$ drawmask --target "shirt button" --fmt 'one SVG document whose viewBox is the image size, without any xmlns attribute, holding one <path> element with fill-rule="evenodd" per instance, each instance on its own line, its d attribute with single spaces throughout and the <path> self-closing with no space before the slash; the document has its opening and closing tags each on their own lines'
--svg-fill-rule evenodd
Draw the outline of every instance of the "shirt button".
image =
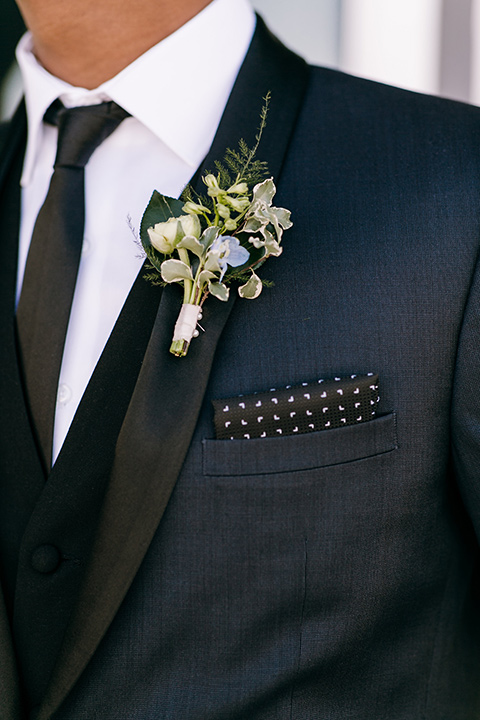
<svg viewBox="0 0 480 720">
<path fill-rule="evenodd" d="M 31 558 L 31 562 L 33 569 L 40 573 L 45 574 L 53 573 L 59 567 L 61 560 L 61 554 L 57 547 L 53 545 L 46 544 L 37 547 L 33 552 Z"/>
<path fill-rule="evenodd" d="M 69 403 L 72 398 L 72 391 L 70 387 L 66 384 L 63 383 L 59 385 L 57 396 L 57 403 L 63 406 Z"/>
</svg>

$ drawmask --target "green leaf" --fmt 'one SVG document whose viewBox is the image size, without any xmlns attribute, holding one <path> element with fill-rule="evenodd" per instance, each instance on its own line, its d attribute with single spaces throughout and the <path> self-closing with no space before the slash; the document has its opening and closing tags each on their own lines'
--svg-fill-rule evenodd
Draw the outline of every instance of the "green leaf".
<svg viewBox="0 0 480 720">
<path fill-rule="evenodd" d="M 197 284 L 200 288 L 201 287 L 208 281 L 213 279 L 216 278 L 215 274 L 210 271 L 206 270 L 203 270 L 200 274 L 198 278 Z"/>
<path fill-rule="evenodd" d="M 208 286 L 210 294 L 222 301 L 226 302 L 229 297 L 229 290 L 223 283 L 217 282 L 209 282 Z"/>
<path fill-rule="evenodd" d="M 200 242 L 193 236 L 189 235 L 184 237 L 177 245 L 178 248 L 183 248 L 190 251 L 198 257 L 201 258 L 204 253 L 204 248 Z"/>
<path fill-rule="evenodd" d="M 204 247 L 208 249 L 212 245 L 214 241 L 217 237 L 219 232 L 219 227 L 215 226 L 209 226 L 203 233 L 200 239 L 200 241 Z"/>
<path fill-rule="evenodd" d="M 168 283 L 179 282 L 185 280 L 192 280 L 193 278 L 190 267 L 185 263 L 179 260 L 173 259 L 168 259 L 161 264 L 161 274 L 164 281 Z"/>
<path fill-rule="evenodd" d="M 286 230 L 292 228 L 293 224 L 291 220 L 291 212 L 284 208 L 272 208 L 272 210 L 277 219 L 278 222 L 281 227 Z"/>
<path fill-rule="evenodd" d="M 247 283 L 239 287 L 238 290 L 240 297 L 248 299 L 254 299 L 259 296 L 262 290 L 262 281 L 253 271 L 251 276 Z"/>
<path fill-rule="evenodd" d="M 211 251 L 207 255 L 205 266 L 205 270 L 215 273 L 221 273 L 221 268 L 219 262 L 219 258 L 218 253 Z"/>
<path fill-rule="evenodd" d="M 147 254 L 151 245 L 147 230 L 149 228 L 160 222 L 165 222 L 172 217 L 180 217 L 183 213 L 183 202 L 179 200 L 162 195 L 155 190 L 152 195 L 143 215 L 140 226 L 140 239 L 143 247 Z"/>
<path fill-rule="evenodd" d="M 257 201 L 263 202 L 270 206 L 276 191 L 276 189 L 274 184 L 272 178 L 270 178 L 265 180 L 261 183 L 257 184 L 254 190 L 254 202 Z"/>
</svg>

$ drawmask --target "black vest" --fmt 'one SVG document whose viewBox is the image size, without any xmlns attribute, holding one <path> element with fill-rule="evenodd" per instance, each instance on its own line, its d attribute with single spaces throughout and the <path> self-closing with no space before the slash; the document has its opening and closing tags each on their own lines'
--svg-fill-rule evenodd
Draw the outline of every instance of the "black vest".
<svg viewBox="0 0 480 720">
<path fill-rule="evenodd" d="M 23 139 L 24 115 L 20 110 L 15 121 L 8 171 L 9 183 L 2 188 L 0 200 L 3 231 L 0 246 L 0 427 L 0 545 L 3 588 L 12 626 L 20 669 L 28 695 L 34 704 L 39 701 L 45 689 L 72 609 L 90 550 L 100 508 L 111 467 L 117 438 L 141 365 L 157 309 L 161 290 L 150 285 L 139 275 L 84 395 L 61 452 L 49 476 L 45 477 L 34 438 L 17 357 L 14 315 L 20 198 L 19 180 L 23 158 Z M 36 649 L 50 647 L 50 652 L 39 657 Z M 56 605 L 51 605 L 53 585 Z"/>
</svg>

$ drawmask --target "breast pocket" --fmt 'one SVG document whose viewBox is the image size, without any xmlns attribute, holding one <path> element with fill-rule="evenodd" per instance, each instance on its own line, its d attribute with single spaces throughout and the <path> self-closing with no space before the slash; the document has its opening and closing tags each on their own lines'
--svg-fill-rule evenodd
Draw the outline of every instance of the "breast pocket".
<svg viewBox="0 0 480 720">
<path fill-rule="evenodd" d="M 349 463 L 390 452 L 398 448 L 395 413 L 390 413 L 361 424 L 335 429 L 292 436 L 273 438 L 242 440 L 214 440 L 208 439 L 203 441 L 203 475 L 213 477 L 263 475 L 306 471 Z"/>
</svg>

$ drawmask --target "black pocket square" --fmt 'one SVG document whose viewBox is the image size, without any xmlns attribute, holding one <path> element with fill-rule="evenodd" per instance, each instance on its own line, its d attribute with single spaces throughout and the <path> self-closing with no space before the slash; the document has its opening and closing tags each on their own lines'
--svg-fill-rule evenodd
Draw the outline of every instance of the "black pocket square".
<svg viewBox="0 0 480 720">
<path fill-rule="evenodd" d="M 216 439 L 250 439 L 300 434 L 342 427 L 371 420 L 375 416 L 378 400 L 378 375 L 371 373 L 328 380 L 323 379 L 253 394 L 213 400 Z"/>
</svg>

